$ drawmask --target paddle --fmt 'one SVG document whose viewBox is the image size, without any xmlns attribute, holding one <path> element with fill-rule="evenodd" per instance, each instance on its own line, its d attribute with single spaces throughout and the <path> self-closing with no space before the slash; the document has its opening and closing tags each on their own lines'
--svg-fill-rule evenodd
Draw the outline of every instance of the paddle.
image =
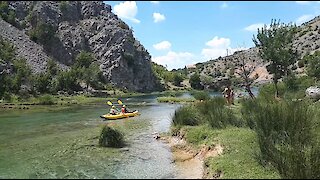
<svg viewBox="0 0 320 180">
<path fill-rule="evenodd" d="M 108 101 L 107 104 L 111 106 L 113 106 L 112 102 L 110 101 Z M 116 106 L 114 107 L 118 110 L 116 111 L 120 111 Z"/>
<path fill-rule="evenodd" d="M 117 102 L 119 103 L 118 104 L 122 105 L 123 103 L 119 98 Z M 132 112 L 136 111 L 135 109 L 134 111 L 130 111 Z M 130 112 L 129 109 L 128 112 Z"/>
<path fill-rule="evenodd" d="M 122 105 L 123 104 L 121 100 L 119 98 L 117 102 L 118 102 L 118 104 Z"/>
</svg>

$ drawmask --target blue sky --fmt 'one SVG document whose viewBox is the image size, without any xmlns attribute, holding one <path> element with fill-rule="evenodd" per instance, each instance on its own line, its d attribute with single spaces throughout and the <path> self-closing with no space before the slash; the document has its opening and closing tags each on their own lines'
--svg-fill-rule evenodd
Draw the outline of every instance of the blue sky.
<svg viewBox="0 0 320 180">
<path fill-rule="evenodd" d="M 257 28 L 265 24 L 269 25 L 272 19 L 280 19 L 281 22 L 288 23 L 295 23 L 298 25 L 320 15 L 320 1 L 105 1 L 103 2 L 112 6 L 112 12 L 116 14 L 134 30 L 134 35 L 148 51 L 152 57 L 152 61 L 165 66 L 170 70 L 174 68 L 182 68 L 187 65 L 210 60 L 225 56 L 239 49 L 245 49 L 255 46 L 252 40 L 253 35 L 257 33 Z"/>
</svg>

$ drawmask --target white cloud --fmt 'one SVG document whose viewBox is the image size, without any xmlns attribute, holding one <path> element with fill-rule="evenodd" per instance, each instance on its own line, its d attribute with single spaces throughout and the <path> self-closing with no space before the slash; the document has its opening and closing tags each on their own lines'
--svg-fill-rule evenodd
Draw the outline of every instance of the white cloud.
<svg viewBox="0 0 320 180">
<path fill-rule="evenodd" d="M 295 1 L 297 4 L 306 5 L 306 4 L 310 4 L 310 1 Z"/>
<path fill-rule="evenodd" d="M 154 22 L 156 23 L 161 21 L 165 20 L 165 16 L 163 14 L 157 13 L 153 13 Z"/>
<path fill-rule="evenodd" d="M 220 38 L 217 36 L 214 37 L 214 38 L 206 43 L 206 45 L 211 47 L 214 48 L 225 48 L 229 46 L 230 44 L 230 39 L 226 38 Z"/>
<path fill-rule="evenodd" d="M 163 41 L 161 42 L 153 45 L 153 47 L 157 50 L 165 50 L 170 49 L 171 45 L 172 44 L 168 41 Z"/>
<path fill-rule="evenodd" d="M 159 4 L 159 1 L 149 1 L 154 4 Z"/>
<path fill-rule="evenodd" d="M 177 52 L 169 51 L 166 55 L 162 56 L 152 57 L 152 61 L 167 67 L 168 70 L 182 68 L 187 64 L 191 64 L 195 62 L 193 61 L 195 57 L 192 53 L 186 52 Z"/>
<path fill-rule="evenodd" d="M 207 60 L 211 59 L 215 59 L 219 57 L 220 56 L 226 56 L 227 54 L 230 55 L 237 51 L 242 50 L 249 49 L 245 47 L 236 48 L 232 48 L 230 47 L 231 41 L 229 38 L 220 38 L 217 36 L 216 36 L 211 40 L 206 43 L 206 45 L 210 47 L 208 48 L 204 48 L 201 53 L 204 59 L 205 58 Z"/>
<path fill-rule="evenodd" d="M 130 20 L 135 23 L 140 23 L 140 20 L 136 19 L 135 17 L 138 11 L 138 9 L 135 1 L 124 1 L 126 2 L 122 2 L 114 6 L 114 10 L 115 14 L 119 16 L 121 18 Z"/>
<path fill-rule="evenodd" d="M 296 19 L 296 23 L 297 25 L 301 25 L 301 24 L 310 20 L 314 18 L 315 16 L 316 15 L 308 14 L 307 15 L 303 15 Z"/>
<path fill-rule="evenodd" d="M 257 32 L 258 28 L 260 28 L 264 27 L 264 24 L 262 23 L 256 23 L 258 24 L 253 24 L 248 26 L 245 28 L 243 28 L 247 31 L 253 32 Z"/>
<path fill-rule="evenodd" d="M 222 9 L 224 9 L 228 7 L 228 5 L 225 1 L 220 7 Z"/>
</svg>

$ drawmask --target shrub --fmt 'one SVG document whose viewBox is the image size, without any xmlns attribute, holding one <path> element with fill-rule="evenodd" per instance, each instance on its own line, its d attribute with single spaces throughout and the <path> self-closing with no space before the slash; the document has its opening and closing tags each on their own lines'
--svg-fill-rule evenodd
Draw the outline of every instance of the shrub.
<svg viewBox="0 0 320 180">
<path fill-rule="evenodd" d="M 286 102 L 278 102 L 259 104 L 255 105 L 259 107 L 256 112 L 256 126 L 255 130 L 257 134 L 260 148 L 261 157 L 264 161 L 269 162 L 278 170 L 282 178 L 294 179 L 299 178 L 303 179 L 308 178 L 319 178 L 320 156 L 319 144 L 317 144 L 317 137 L 313 132 L 315 114 L 305 102 L 297 102 L 290 101 Z"/>
<path fill-rule="evenodd" d="M 201 82 L 199 73 L 195 72 L 197 73 L 194 73 L 194 74 L 190 76 L 189 82 L 192 88 L 197 89 L 201 89 L 199 90 L 203 89 L 203 87 L 200 82 Z"/>
<path fill-rule="evenodd" d="M 99 141 L 99 145 L 103 147 L 123 147 L 124 145 L 124 137 L 123 133 L 118 130 L 111 127 L 110 128 L 107 124 L 105 125 L 104 125 L 101 131 Z"/>
<path fill-rule="evenodd" d="M 51 105 L 55 104 L 54 99 L 52 96 L 47 94 L 48 95 L 44 95 L 40 97 L 39 98 L 39 104 L 42 105 Z"/>
<path fill-rule="evenodd" d="M 49 24 L 41 23 L 43 24 L 38 24 L 35 28 L 31 30 L 29 36 L 30 34 L 30 39 L 37 43 L 39 42 L 40 43 L 44 45 L 46 45 L 50 44 L 51 40 L 54 38 L 55 34 L 55 30 L 53 26 Z"/>
<path fill-rule="evenodd" d="M 259 89 L 258 98 L 266 100 L 266 101 L 274 99 L 274 96 L 276 92 L 276 89 L 274 84 L 266 84 L 262 86 Z M 284 83 L 279 83 L 278 86 L 279 95 L 281 98 L 284 94 L 286 90 L 286 87 Z"/>
<path fill-rule="evenodd" d="M 210 100 L 204 102 L 198 103 L 197 102 L 197 106 L 199 111 L 204 117 L 203 117 L 206 123 L 207 121 L 211 127 L 214 128 L 224 128 L 229 125 L 235 126 L 239 127 L 243 125 L 242 121 L 241 120 L 236 118 L 237 117 L 233 114 L 232 110 L 225 106 L 225 102 L 224 98 L 220 97 L 215 97 Z"/>
<path fill-rule="evenodd" d="M 188 105 L 189 106 L 184 106 L 179 108 L 175 111 L 174 116 L 172 120 L 174 126 L 184 125 L 188 125 L 193 126 L 198 125 L 200 124 L 200 120 L 198 115 L 197 114 L 196 110 L 192 106 Z"/>
<path fill-rule="evenodd" d="M 205 91 L 192 91 L 191 94 L 195 99 L 200 100 L 209 100 L 211 98 L 209 92 Z"/>
</svg>

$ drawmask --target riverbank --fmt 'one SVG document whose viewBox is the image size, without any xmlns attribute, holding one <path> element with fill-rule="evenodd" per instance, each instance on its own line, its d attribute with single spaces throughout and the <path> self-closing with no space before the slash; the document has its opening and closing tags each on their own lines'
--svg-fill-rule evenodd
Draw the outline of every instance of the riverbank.
<svg viewBox="0 0 320 180">
<path fill-rule="evenodd" d="M 218 129 L 213 130 L 205 126 L 183 126 L 176 134 L 163 134 L 160 139 L 169 145 L 172 152 L 175 163 L 182 176 L 178 178 L 209 179 L 214 179 L 218 178 L 229 179 L 240 178 L 249 179 L 253 178 L 256 179 L 264 178 L 271 179 L 280 178 L 280 177 L 276 170 L 269 167 L 264 167 L 258 163 L 256 155 L 258 151 L 258 144 L 254 132 L 248 128 L 243 128 L 229 127 L 225 129 L 217 130 Z"/>
</svg>

